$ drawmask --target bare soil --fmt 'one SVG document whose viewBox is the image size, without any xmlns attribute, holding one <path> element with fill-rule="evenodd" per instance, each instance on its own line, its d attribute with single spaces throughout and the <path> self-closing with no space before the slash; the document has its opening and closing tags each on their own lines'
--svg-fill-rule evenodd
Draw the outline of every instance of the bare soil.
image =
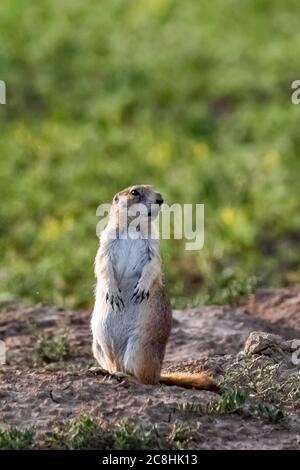
<svg viewBox="0 0 300 470">
<path fill-rule="evenodd" d="M 0 339 L 4 340 L 7 348 L 7 364 L 0 366 L 0 425 L 35 426 L 37 431 L 35 448 L 51 447 L 45 436 L 47 432 L 56 430 L 83 413 L 87 413 L 112 425 L 126 419 L 143 429 L 156 424 L 162 434 L 168 434 L 176 421 L 190 428 L 191 438 L 187 448 L 197 449 L 298 449 L 300 445 L 300 411 L 297 405 L 287 408 L 285 418 L 276 424 L 238 413 L 210 414 L 186 413 L 178 408 L 181 403 L 206 403 L 215 398 L 216 394 L 160 385 L 147 386 L 124 380 L 93 375 L 88 369 L 95 365 L 91 352 L 90 311 L 67 311 L 50 306 L 39 305 L 33 308 L 23 308 L 17 305 L 9 305 L 0 311 Z M 275 292 L 258 292 L 245 306 L 235 309 L 227 307 L 209 307 L 173 312 L 174 323 L 165 358 L 164 371 L 191 371 L 210 370 L 220 381 L 243 347 L 247 338 L 252 331 L 261 331 L 278 334 L 285 339 L 300 338 L 300 289 L 283 289 Z M 58 362 L 44 363 L 35 351 L 38 336 L 40 332 L 55 339 L 65 332 L 68 337 L 70 350 L 67 358 Z"/>
</svg>

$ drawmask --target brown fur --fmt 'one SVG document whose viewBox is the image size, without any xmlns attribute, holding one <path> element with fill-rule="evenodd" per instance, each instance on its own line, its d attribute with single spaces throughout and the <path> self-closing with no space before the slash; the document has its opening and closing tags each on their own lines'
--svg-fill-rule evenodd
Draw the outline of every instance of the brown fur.
<svg viewBox="0 0 300 470">
<path fill-rule="evenodd" d="M 206 390 L 215 392 L 220 393 L 220 388 L 211 376 L 207 372 L 193 373 L 175 372 L 177 373 L 163 374 L 160 377 L 160 382 L 166 385 L 176 385 L 184 388 L 202 390 Z"/>
<path fill-rule="evenodd" d="M 107 357 L 103 358 L 101 354 L 101 345 L 97 346 L 97 339 L 94 340 L 94 354 L 100 364 L 111 372 L 122 372 L 135 376 L 140 383 L 154 385 L 160 382 L 169 385 L 176 385 L 186 388 L 192 388 L 200 390 L 208 390 L 218 392 L 219 388 L 211 376 L 205 372 L 193 374 L 187 373 L 177 373 L 160 375 L 167 341 L 171 330 L 172 314 L 166 291 L 162 281 L 161 262 L 158 243 L 153 241 L 149 247 L 149 260 L 143 268 L 138 284 L 140 290 L 147 293 L 147 297 L 140 302 L 140 313 L 136 329 L 138 333 L 139 341 L 133 343 L 129 358 L 125 364 L 122 349 L 114 348 L 110 351 L 110 340 L 106 345 Z M 115 195 L 113 202 L 114 209 L 110 216 L 110 229 L 113 225 L 117 230 L 121 230 L 119 223 L 120 207 L 125 209 L 138 202 L 143 202 L 148 208 L 157 201 L 160 205 L 163 201 L 160 193 L 155 192 L 154 188 L 149 185 L 136 185 L 125 189 Z M 95 270 L 100 285 L 105 281 L 108 290 L 122 294 L 118 288 L 117 281 L 111 261 L 105 250 L 102 252 L 100 247 L 96 259 Z M 123 320 L 130 311 L 128 306 L 128 311 L 120 309 L 119 315 Z M 124 197 L 127 204 L 123 205 Z M 123 326 L 126 330 L 126 322 Z M 150 225 L 151 219 L 147 221 Z"/>
</svg>

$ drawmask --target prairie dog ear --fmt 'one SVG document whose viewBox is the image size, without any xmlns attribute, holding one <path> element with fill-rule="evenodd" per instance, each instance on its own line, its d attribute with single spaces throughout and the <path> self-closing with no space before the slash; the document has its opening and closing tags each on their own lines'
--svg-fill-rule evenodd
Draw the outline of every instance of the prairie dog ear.
<svg viewBox="0 0 300 470">
<path fill-rule="evenodd" d="M 119 199 L 119 193 L 118 193 L 114 196 L 113 200 L 113 203 L 118 203 Z"/>
</svg>

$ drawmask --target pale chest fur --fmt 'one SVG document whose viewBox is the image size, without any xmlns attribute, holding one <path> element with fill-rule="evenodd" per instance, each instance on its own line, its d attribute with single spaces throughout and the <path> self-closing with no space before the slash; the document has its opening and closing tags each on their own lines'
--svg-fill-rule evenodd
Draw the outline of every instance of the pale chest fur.
<svg viewBox="0 0 300 470">
<path fill-rule="evenodd" d="M 110 303 L 106 301 L 107 286 L 99 278 L 96 291 L 96 300 L 92 322 L 92 327 L 94 334 L 106 355 L 109 357 L 118 357 L 124 355 L 128 342 L 131 337 L 138 337 L 140 328 L 138 325 L 143 319 L 144 310 L 146 303 L 136 304 L 132 301 L 133 290 L 141 275 L 144 266 L 149 260 L 149 241 L 145 239 L 115 239 L 108 243 L 109 258 L 113 268 L 115 279 L 124 303 L 124 307 L 121 311 L 111 307 Z"/>
<path fill-rule="evenodd" d="M 128 239 L 115 239 L 111 245 L 110 254 L 111 260 L 113 265 L 118 286 L 122 289 L 129 288 L 132 283 L 135 283 L 140 276 L 145 265 L 149 260 L 149 240 L 145 239 L 138 239 L 134 240 Z"/>
</svg>

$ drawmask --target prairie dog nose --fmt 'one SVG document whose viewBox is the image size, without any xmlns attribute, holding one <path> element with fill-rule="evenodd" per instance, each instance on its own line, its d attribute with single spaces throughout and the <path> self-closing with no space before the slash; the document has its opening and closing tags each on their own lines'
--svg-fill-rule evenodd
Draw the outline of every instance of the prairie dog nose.
<svg viewBox="0 0 300 470">
<path fill-rule="evenodd" d="M 164 201 L 161 194 L 159 193 L 157 193 L 156 196 L 156 204 L 157 204 L 161 205 Z"/>
</svg>

